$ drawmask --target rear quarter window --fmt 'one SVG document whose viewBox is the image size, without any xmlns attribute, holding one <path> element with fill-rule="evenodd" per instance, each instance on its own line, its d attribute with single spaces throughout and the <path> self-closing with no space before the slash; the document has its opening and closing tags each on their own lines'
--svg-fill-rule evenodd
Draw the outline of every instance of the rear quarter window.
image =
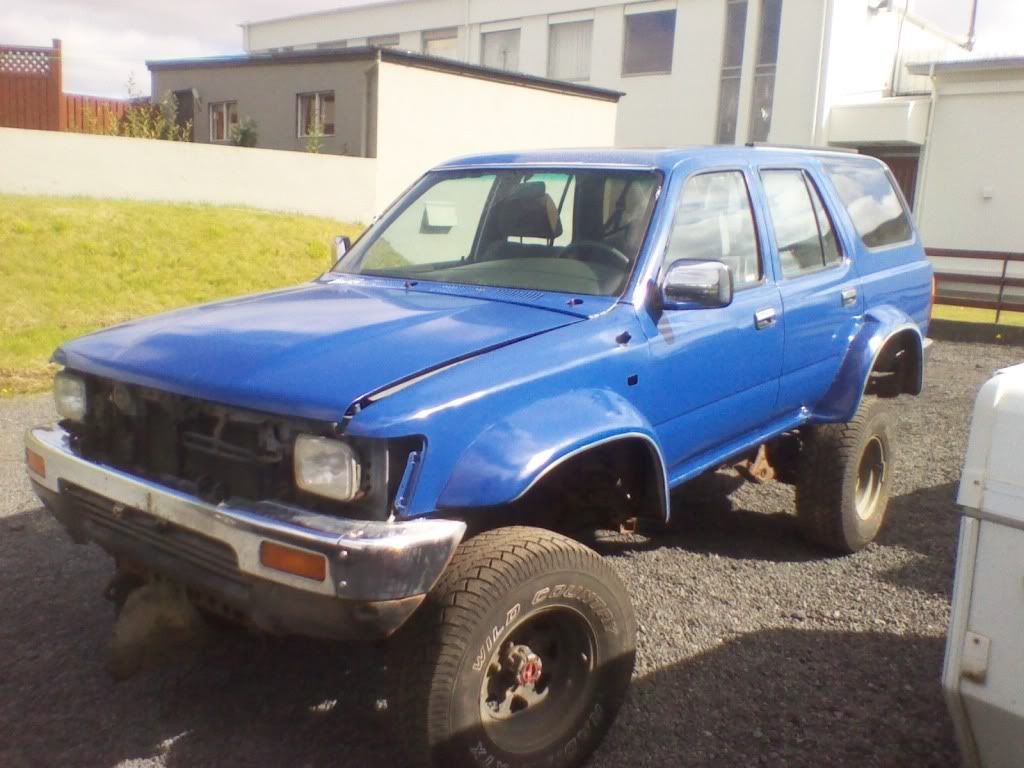
<svg viewBox="0 0 1024 768">
<path fill-rule="evenodd" d="M 913 237 L 913 229 L 908 214 L 889 176 L 881 167 L 849 163 L 831 163 L 826 166 L 826 170 L 842 201 L 860 237 L 868 248 L 880 248 L 910 241 Z"/>
</svg>

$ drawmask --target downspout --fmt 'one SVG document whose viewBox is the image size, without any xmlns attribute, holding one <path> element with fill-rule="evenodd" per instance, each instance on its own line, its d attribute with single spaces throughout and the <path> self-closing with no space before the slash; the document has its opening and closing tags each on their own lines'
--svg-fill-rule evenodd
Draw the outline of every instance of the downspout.
<svg viewBox="0 0 1024 768">
<path fill-rule="evenodd" d="M 469 64 L 471 59 L 471 24 L 470 20 L 471 4 L 471 0 L 465 0 L 465 63 Z"/>
<path fill-rule="evenodd" d="M 811 146 L 819 146 L 819 134 L 824 122 L 824 97 L 825 83 L 828 73 L 827 59 L 830 50 L 831 28 L 834 0 L 826 0 L 823 12 L 823 19 L 821 37 L 819 47 L 819 57 L 817 69 L 817 79 L 812 120 Z"/>
<path fill-rule="evenodd" d="M 923 219 L 923 214 L 926 197 L 925 193 L 927 177 L 930 164 L 930 157 L 938 97 L 938 90 L 935 78 L 935 62 L 931 62 L 929 69 L 929 77 L 932 85 L 930 101 L 930 108 L 920 172 L 915 193 L 916 208 L 913 212 L 919 230 Z"/>
</svg>

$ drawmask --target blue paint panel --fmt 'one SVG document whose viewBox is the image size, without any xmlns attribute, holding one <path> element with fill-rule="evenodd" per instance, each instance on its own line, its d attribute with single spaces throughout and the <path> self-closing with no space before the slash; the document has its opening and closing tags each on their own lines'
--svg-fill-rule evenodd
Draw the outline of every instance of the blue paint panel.
<svg viewBox="0 0 1024 768">
<path fill-rule="evenodd" d="M 357 400 L 366 404 L 345 426 L 350 434 L 370 438 L 423 437 L 424 450 L 403 504 L 407 517 L 497 504 L 514 499 L 561 459 L 602 440 L 635 434 L 648 445 L 674 485 L 780 432 L 808 422 L 847 419 L 857 406 L 874 356 L 892 332 L 927 330 L 931 270 L 918 240 L 878 252 L 864 248 L 822 172 L 818 153 L 723 147 L 679 150 L 593 150 L 510 153 L 458 159 L 439 167 L 628 167 L 660 170 L 666 180 L 631 282 L 618 298 L 425 283 L 410 287 L 391 279 L 329 276 L 305 286 L 188 309 L 125 324 L 66 344 L 56 357 L 68 367 L 197 398 L 284 415 L 338 421 Z M 731 307 L 712 310 L 660 311 L 652 300 L 679 190 L 690 173 L 717 168 L 742 170 L 748 180 L 766 270 L 763 284 L 737 294 Z M 799 283 L 783 281 L 755 171 L 766 163 L 802 168 L 816 179 L 850 262 Z M 754 327 L 754 312 L 774 308 L 778 323 L 760 331 Z M 842 307 L 838 292 L 850 284 L 860 291 L 856 306 Z M 846 162 L 874 164 L 874 159 L 851 157 Z"/>
<path fill-rule="evenodd" d="M 565 313 L 466 296 L 407 291 L 396 286 L 315 283 L 297 288 L 217 303 L 131 322 L 67 343 L 62 348 L 63 361 L 73 369 L 211 401 L 269 412 L 333 421 L 341 419 L 352 401 L 398 379 L 478 351 L 581 320 Z"/>
</svg>

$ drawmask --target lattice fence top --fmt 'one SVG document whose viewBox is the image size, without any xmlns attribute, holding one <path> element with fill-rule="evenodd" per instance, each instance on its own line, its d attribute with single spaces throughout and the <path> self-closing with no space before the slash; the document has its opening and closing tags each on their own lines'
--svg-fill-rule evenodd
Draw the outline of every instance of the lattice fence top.
<svg viewBox="0 0 1024 768">
<path fill-rule="evenodd" d="M 50 57 L 54 51 L 47 49 L 0 49 L 0 73 L 38 75 L 47 75 L 50 71 Z"/>
</svg>

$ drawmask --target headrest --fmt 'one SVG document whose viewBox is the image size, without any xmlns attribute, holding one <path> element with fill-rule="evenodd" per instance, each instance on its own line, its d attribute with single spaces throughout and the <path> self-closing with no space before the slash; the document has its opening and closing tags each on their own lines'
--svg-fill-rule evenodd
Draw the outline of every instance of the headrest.
<svg viewBox="0 0 1024 768">
<path fill-rule="evenodd" d="M 551 196 L 546 194 L 544 182 L 528 182 L 518 186 L 513 192 L 496 205 L 496 221 L 499 237 L 526 237 L 553 240 L 559 237 L 563 231 L 557 208 Z"/>
</svg>

